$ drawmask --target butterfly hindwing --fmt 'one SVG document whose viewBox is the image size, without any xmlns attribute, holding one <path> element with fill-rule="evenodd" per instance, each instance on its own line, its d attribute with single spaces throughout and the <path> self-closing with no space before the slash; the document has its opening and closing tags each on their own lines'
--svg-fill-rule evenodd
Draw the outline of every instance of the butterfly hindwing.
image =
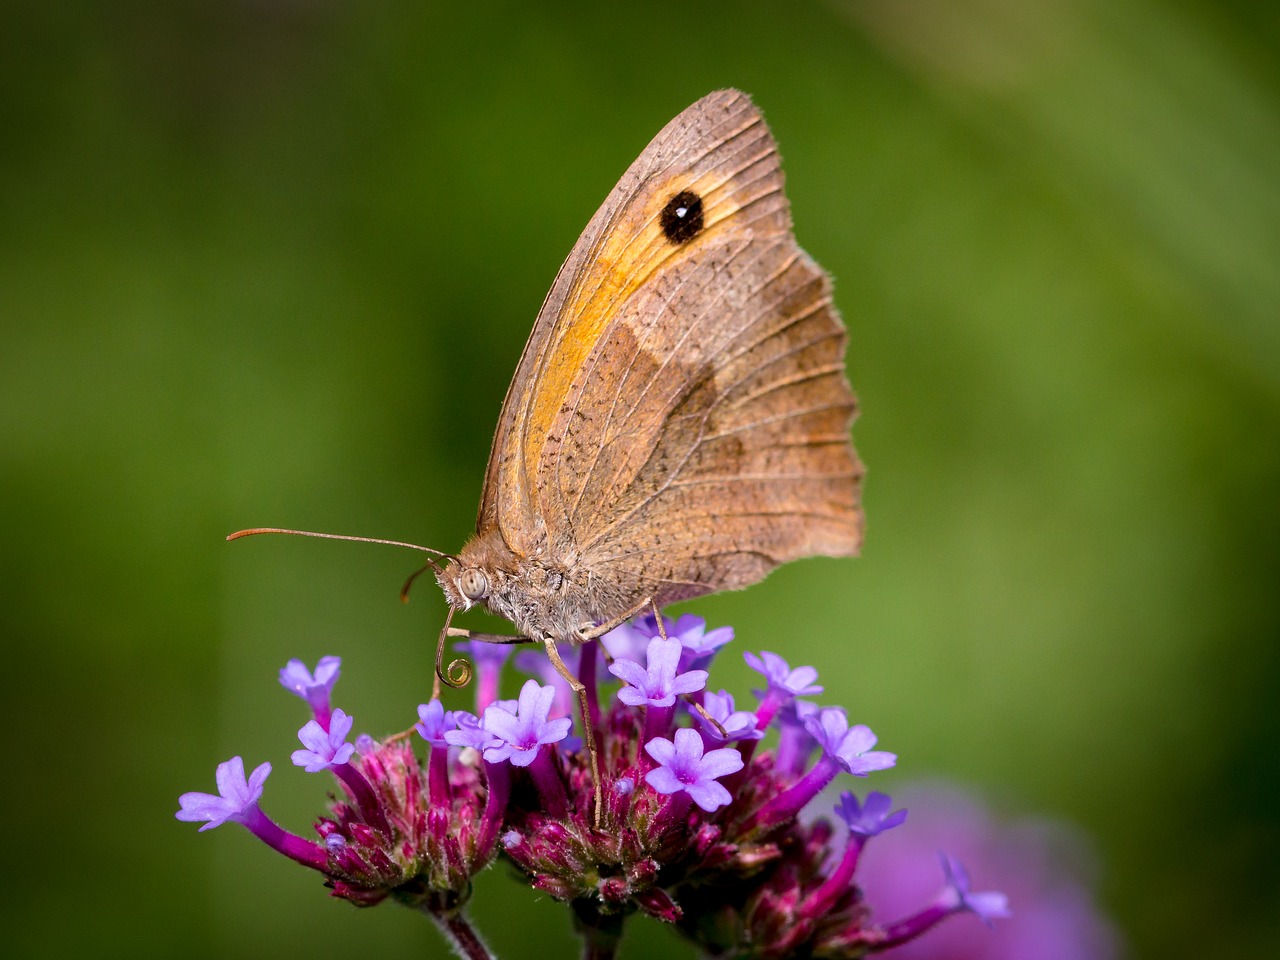
<svg viewBox="0 0 1280 960">
<path fill-rule="evenodd" d="M 749 584 L 780 562 L 806 555 L 856 553 L 862 523 L 856 492 L 861 470 L 848 436 L 855 403 L 843 372 L 844 330 L 831 304 L 828 279 L 794 242 L 775 144 L 756 107 L 740 92 L 722 91 L 703 98 L 666 126 L 626 173 L 577 242 L 544 303 L 504 404 L 482 497 L 479 527 L 496 524 L 515 553 L 543 550 L 588 564 L 596 577 L 615 578 L 626 594 L 646 591 L 661 602 Z"/>
</svg>

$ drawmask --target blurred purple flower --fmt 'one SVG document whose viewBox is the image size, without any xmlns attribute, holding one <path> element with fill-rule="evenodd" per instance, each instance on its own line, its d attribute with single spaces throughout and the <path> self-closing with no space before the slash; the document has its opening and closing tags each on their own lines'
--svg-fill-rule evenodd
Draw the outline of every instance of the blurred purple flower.
<svg viewBox="0 0 1280 960">
<path fill-rule="evenodd" d="M 320 659 L 313 675 L 301 660 L 291 659 L 279 673 L 280 683 L 288 690 L 306 701 L 312 710 L 315 720 L 327 730 L 331 711 L 330 701 L 332 690 L 340 674 L 341 659 L 336 656 L 325 656 Z"/>
<path fill-rule="evenodd" d="M 943 896 L 943 904 L 951 909 L 973 913 L 990 927 L 994 928 L 993 919 L 1005 919 L 1011 916 L 1006 895 L 1001 892 L 972 892 L 969 874 L 961 862 L 944 853 L 938 854 L 946 878 L 947 888 Z"/>
<path fill-rule="evenodd" d="M 999 922 L 992 931 L 963 917 L 948 919 L 916 941 L 902 944 L 886 955 L 901 960 L 1115 960 L 1120 954 L 1117 930 L 1096 903 L 1092 889 L 1096 871 L 1087 839 L 1065 824 L 1044 820 L 998 821 L 977 798 L 953 786 L 934 783 L 910 786 L 894 794 L 911 809 L 910 827 L 885 834 L 867 846 L 858 869 L 858 881 L 876 917 L 902 916 L 939 891 L 938 849 L 945 849 L 984 882 L 999 886 L 1012 908 L 1012 916 Z"/>
<path fill-rule="evenodd" d="M 834 810 L 853 835 L 866 839 L 877 835 L 903 823 L 908 815 L 904 808 L 891 813 L 892 797 L 874 790 L 869 792 L 864 802 L 860 803 L 854 794 L 846 791 L 842 793 Z"/>
</svg>

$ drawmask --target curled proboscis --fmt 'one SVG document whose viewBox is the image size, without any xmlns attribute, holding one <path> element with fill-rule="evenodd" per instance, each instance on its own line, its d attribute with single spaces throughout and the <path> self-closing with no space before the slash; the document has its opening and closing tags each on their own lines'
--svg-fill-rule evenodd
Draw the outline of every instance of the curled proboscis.
<svg viewBox="0 0 1280 960">
<path fill-rule="evenodd" d="M 457 658 L 450 662 L 447 670 L 443 671 L 438 670 L 437 673 L 441 681 L 451 688 L 458 689 L 466 686 L 470 681 L 473 675 L 473 669 L 471 663 L 466 658 Z"/>
</svg>

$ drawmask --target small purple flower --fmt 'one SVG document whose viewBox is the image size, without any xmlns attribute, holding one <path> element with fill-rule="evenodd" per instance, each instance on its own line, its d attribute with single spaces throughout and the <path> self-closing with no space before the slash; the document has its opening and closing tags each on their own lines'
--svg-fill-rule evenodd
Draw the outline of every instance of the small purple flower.
<svg viewBox="0 0 1280 960">
<path fill-rule="evenodd" d="M 708 721 L 697 711 L 693 711 L 700 728 L 706 736 L 713 740 L 721 742 L 744 740 L 758 740 L 764 736 L 764 731 L 757 728 L 757 719 L 754 713 L 746 711 L 736 711 L 733 696 L 722 689 L 719 693 L 706 693 L 702 705 L 707 714 L 723 728 L 724 734 L 712 723 Z"/>
<path fill-rule="evenodd" d="M 287 689 L 307 702 L 318 722 L 327 727 L 329 721 L 331 692 L 339 676 L 341 660 L 338 656 L 324 656 L 318 662 L 314 675 L 299 659 L 291 659 L 279 674 L 280 683 Z"/>
<path fill-rule="evenodd" d="M 601 637 L 601 642 L 610 657 L 616 660 L 625 659 L 639 661 L 652 638 L 664 636 L 680 641 L 683 653 L 682 660 L 687 667 L 694 664 L 705 666 L 719 648 L 732 640 L 734 636 L 733 627 L 725 626 L 707 632 L 705 619 L 692 614 L 682 614 L 676 621 L 664 616 L 661 632 L 652 613 L 648 613 L 623 624 Z"/>
<path fill-rule="evenodd" d="M 703 670 L 691 670 L 681 674 L 677 672 L 682 648 L 679 640 L 656 637 L 649 642 L 647 650 L 647 668 L 642 668 L 634 660 L 620 659 L 610 666 L 610 672 L 628 684 L 619 690 L 618 696 L 621 701 L 631 706 L 649 705 L 656 707 L 671 707 L 677 696 L 704 689 L 708 673 Z"/>
<path fill-rule="evenodd" d="M 734 638 L 733 627 L 723 626 L 707 632 L 705 619 L 687 613 L 682 615 L 672 624 L 668 620 L 666 626 L 669 637 L 679 640 L 682 645 L 681 665 L 682 669 L 703 668 L 709 666 L 718 650 Z"/>
<path fill-rule="evenodd" d="M 651 740 L 645 746 L 646 752 L 660 765 L 645 774 L 645 781 L 660 794 L 671 794 L 684 791 L 705 811 L 710 812 L 728 804 L 732 798 L 728 791 L 717 779 L 739 771 L 743 766 L 741 755 L 733 748 L 720 748 L 705 752 L 702 740 L 692 728 L 680 728 L 675 731 L 674 741 L 659 737 Z"/>
<path fill-rule="evenodd" d="M 446 733 L 457 728 L 457 721 L 455 711 L 445 711 L 440 701 L 433 699 L 430 703 L 418 705 L 419 722 L 414 726 L 418 733 L 433 747 L 447 747 Z"/>
<path fill-rule="evenodd" d="M 485 728 L 479 718 L 467 711 L 454 711 L 453 714 L 456 725 L 455 729 L 444 731 L 443 738 L 447 744 L 462 747 L 469 747 L 480 751 L 494 743 L 496 737 Z M 511 701 L 497 701 L 485 710 L 493 709 Z"/>
<path fill-rule="evenodd" d="M 260 764 L 246 780 L 242 757 L 236 756 L 218 765 L 215 777 L 219 795 L 191 791 L 180 796 L 180 809 L 176 815 L 177 819 L 190 822 L 207 821 L 199 828 L 202 832 L 231 821 L 239 823 L 272 848 L 302 864 L 318 870 L 325 869 L 327 854 L 325 847 L 283 830 L 264 814 L 258 804 L 263 792 L 263 785 L 272 768 L 270 763 Z"/>
<path fill-rule="evenodd" d="M 993 926 L 992 919 L 1012 917 L 1006 895 L 994 891 L 971 893 L 969 873 L 960 862 L 943 853 L 938 854 L 947 882 L 947 888 L 941 896 L 942 905 L 954 911 L 974 913 L 989 926 Z"/>
<path fill-rule="evenodd" d="M 833 758 L 847 772 L 856 776 L 865 776 L 871 772 L 890 768 L 896 764 L 896 754 L 872 750 L 878 740 L 869 727 L 861 724 L 850 727 L 844 709 L 837 707 L 828 707 L 806 717 L 803 724 L 828 756 Z"/>
<path fill-rule="evenodd" d="M 492 764 L 508 760 L 514 765 L 524 767 L 532 763 L 542 745 L 558 742 L 566 737 L 573 723 L 568 716 L 549 721 L 548 715 L 555 697 L 555 689 L 550 686 L 541 686 L 534 680 L 527 680 L 522 689 L 513 714 L 500 700 L 486 708 L 482 725 L 494 738 L 483 750 L 484 759 Z"/>
<path fill-rule="evenodd" d="M 294 764 L 303 767 L 309 773 L 314 773 L 348 763 L 355 750 L 355 746 L 345 741 L 353 725 L 353 719 L 339 708 L 333 712 L 328 731 L 315 720 L 307 722 L 299 732 L 298 736 L 305 749 L 295 750 L 291 757 Z"/>
<path fill-rule="evenodd" d="M 842 793 L 834 810 L 854 836 L 867 839 L 899 825 L 906 820 L 907 812 L 904 808 L 891 813 L 892 797 L 874 790 L 869 792 L 864 802 L 860 803 L 854 794 L 846 791 Z"/>
<path fill-rule="evenodd" d="M 221 825 L 229 820 L 243 822 L 252 815 L 263 792 L 263 786 L 272 768 L 269 761 L 259 765 L 246 780 L 242 756 L 236 756 L 218 765 L 215 777 L 219 795 L 191 791 L 180 796 L 180 810 L 176 815 L 177 819 L 190 822 L 207 821 L 198 829 L 203 832 Z"/>
<path fill-rule="evenodd" d="M 823 692 L 824 688 L 813 683 L 817 678 L 817 670 L 811 666 L 804 666 L 791 669 L 785 660 L 773 653 L 765 651 L 758 656 L 750 652 L 744 652 L 744 658 L 749 667 L 765 676 L 768 681 L 770 691 L 776 690 L 794 696 L 812 696 Z"/>
<path fill-rule="evenodd" d="M 497 697 L 501 679 L 502 670 L 513 649 L 512 645 L 491 643 L 475 640 L 464 640 L 453 645 L 456 651 L 469 655 L 474 665 L 476 674 L 475 703 L 477 711 L 482 711 Z"/>
<path fill-rule="evenodd" d="M 599 641 L 612 660 L 626 660 L 639 661 L 652 638 L 661 636 L 653 613 L 647 613 L 622 624 L 602 636 Z M 664 628 L 671 622 L 664 617 Z"/>
</svg>

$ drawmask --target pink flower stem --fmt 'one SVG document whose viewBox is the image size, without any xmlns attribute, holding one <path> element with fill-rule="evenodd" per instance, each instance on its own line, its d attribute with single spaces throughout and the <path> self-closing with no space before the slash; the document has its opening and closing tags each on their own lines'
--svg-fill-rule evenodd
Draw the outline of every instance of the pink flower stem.
<svg viewBox="0 0 1280 960">
<path fill-rule="evenodd" d="M 901 945 L 923 934 L 955 911 L 953 907 L 939 900 L 914 915 L 887 925 L 884 929 L 884 940 L 877 944 L 877 950 L 882 950 Z"/>
<path fill-rule="evenodd" d="M 668 796 L 667 801 L 654 818 L 650 832 L 651 836 L 658 837 L 670 831 L 678 821 L 686 816 L 691 806 L 692 800 L 689 794 L 683 790 Z"/>
<path fill-rule="evenodd" d="M 665 707 L 655 706 L 651 703 L 646 705 L 644 742 L 646 743 L 656 737 L 669 737 L 671 732 L 671 723 L 674 712 L 674 705 Z"/>
<path fill-rule="evenodd" d="M 539 750 L 537 755 L 528 768 L 541 800 L 544 812 L 552 818 L 561 819 L 567 815 L 567 800 L 563 784 L 551 760 L 554 749 L 551 745 L 544 745 Z"/>
<path fill-rule="evenodd" d="M 849 886 L 855 872 L 860 853 L 865 843 L 865 838 L 851 834 L 841 859 L 834 871 L 806 900 L 799 909 L 800 915 L 811 920 L 816 920 L 828 912 L 837 899 Z"/>
<path fill-rule="evenodd" d="M 333 773 L 345 786 L 357 805 L 364 820 L 390 840 L 393 835 L 374 790 L 366 778 L 351 763 L 343 763 L 332 767 Z"/>
<path fill-rule="evenodd" d="M 452 792 L 448 774 L 448 747 L 443 745 L 437 746 L 432 744 L 428 763 L 429 795 L 431 804 L 436 807 L 448 807 L 452 798 Z"/>
<path fill-rule="evenodd" d="M 771 686 L 767 691 L 756 712 L 757 720 L 757 729 L 762 730 L 766 729 L 784 702 L 784 698 L 777 693 Z"/>
<path fill-rule="evenodd" d="M 273 849 L 303 865 L 324 872 L 329 858 L 327 852 L 321 845 L 288 832 L 279 826 L 262 812 L 259 806 L 255 803 L 243 811 L 238 820 L 257 837 Z"/>
<path fill-rule="evenodd" d="M 482 716 L 485 709 L 497 699 L 500 685 L 501 665 L 487 660 L 479 660 L 479 668 L 475 696 L 476 715 Z"/>
<path fill-rule="evenodd" d="M 488 794 L 476 848 L 476 862 L 484 862 L 493 848 L 506 813 L 510 791 L 510 765 L 504 762 L 490 763 L 486 761 L 484 765 L 488 787 Z"/>
<path fill-rule="evenodd" d="M 836 776 L 840 768 L 837 762 L 825 754 L 800 780 L 765 804 L 751 817 L 747 825 L 748 830 L 767 830 L 794 818 L 802 808 Z"/>
</svg>

